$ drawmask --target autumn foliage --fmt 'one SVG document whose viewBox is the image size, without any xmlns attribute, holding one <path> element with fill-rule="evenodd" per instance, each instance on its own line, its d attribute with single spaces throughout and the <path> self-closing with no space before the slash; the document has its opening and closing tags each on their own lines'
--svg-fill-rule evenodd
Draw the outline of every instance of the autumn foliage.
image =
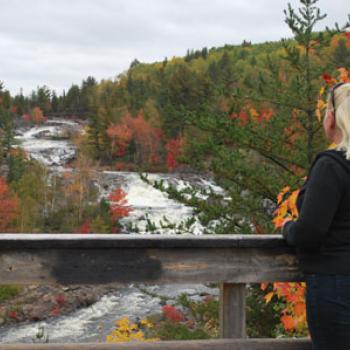
<svg viewBox="0 0 350 350">
<path fill-rule="evenodd" d="M 175 170 L 178 165 L 178 161 L 177 157 L 181 156 L 183 153 L 184 143 L 184 139 L 183 137 L 179 137 L 175 139 L 171 139 L 166 143 L 165 147 L 167 151 L 166 164 L 169 171 L 171 171 Z"/>
<path fill-rule="evenodd" d="M 306 321 L 306 310 L 304 296 L 305 286 L 305 282 L 275 282 L 272 284 L 273 290 L 265 295 L 265 301 L 269 303 L 274 296 L 286 302 L 286 306 L 282 311 L 280 319 L 286 331 L 291 332 L 295 331 L 304 333 L 307 328 Z M 274 212 L 275 216 L 273 220 L 276 229 L 280 229 L 284 220 L 288 219 L 295 220 L 298 216 L 298 211 L 296 205 L 296 201 L 299 191 L 299 190 L 292 191 L 290 187 L 286 185 L 277 196 L 277 208 Z M 261 284 L 261 290 L 266 290 L 267 286 L 266 282 Z"/>
<path fill-rule="evenodd" d="M 340 67 L 336 69 L 339 78 L 332 77 L 329 73 L 325 73 L 321 75 L 321 77 L 324 83 L 324 85 L 320 87 L 316 108 L 315 113 L 318 120 L 320 122 L 322 118 L 322 114 L 326 111 L 327 104 L 326 97 L 326 93 L 328 89 L 334 85 L 339 82 L 349 83 L 350 81 L 350 69 L 344 68 L 345 67 Z"/>
<path fill-rule="evenodd" d="M 143 164 L 158 165 L 164 162 L 169 172 L 174 170 L 179 166 L 178 157 L 182 155 L 184 151 L 185 138 L 181 136 L 174 138 L 167 139 L 162 130 L 151 125 L 149 121 L 145 119 L 142 113 L 138 113 L 134 118 L 130 113 L 126 113 L 121 119 L 120 123 L 115 123 L 110 125 L 107 130 L 107 134 L 110 139 L 112 152 L 113 156 L 120 158 L 124 157 L 131 153 L 132 161 L 137 164 Z M 117 170 L 123 170 L 126 164 L 119 160 L 116 165 Z M 131 167 L 129 163 L 128 168 Z"/>
<path fill-rule="evenodd" d="M 334 48 L 338 46 L 341 40 L 346 40 L 346 45 L 349 49 L 350 47 L 350 32 L 345 32 L 340 34 L 334 35 L 334 36 L 331 42 L 331 46 Z"/>
<path fill-rule="evenodd" d="M 293 220 L 298 217 L 298 211 L 296 205 L 296 201 L 299 191 L 300 190 L 291 191 L 290 187 L 286 185 L 277 196 L 277 208 L 274 213 L 275 215 L 273 222 L 276 229 L 282 228 L 282 224 L 285 219 L 289 219 Z"/>
<path fill-rule="evenodd" d="M 125 155 L 126 148 L 127 148 L 133 136 L 133 132 L 127 124 L 113 124 L 107 129 L 107 133 L 108 135 L 111 139 L 112 149 L 115 156 L 121 157 Z"/>
<path fill-rule="evenodd" d="M 12 224 L 18 215 L 19 213 L 19 202 L 17 198 L 10 193 L 7 183 L 4 177 L 0 177 L 0 228 L 1 232 L 11 232 L 14 230 Z"/>
<path fill-rule="evenodd" d="M 153 323 L 150 322 L 145 319 L 141 320 L 139 323 L 135 323 L 129 320 L 130 319 L 126 316 L 116 321 L 116 327 L 106 338 L 107 343 L 132 342 L 148 342 L 157 341 L 161 340 L 157 337 L 147 337 L 147 330 L 154 327 Z"/>
<path fill-rule="evenodd" d="M 256 108 L 249 106 L 247 106 L 247 107 L 238 112 L 229 113 L 228 118 L 239 121 L 240 126 L 244 127 L 245 126 L 249 123 L 256 124 L 260 124 L 260 125 L 270 121 L 274 114 L 273 110 L 270 108 L 262 108 L 259 112 Z"/>
<path fill-rule="evenodd" d="M 132 208 L 128 203 L 127 199 L 126 198 L 127 195 L 125 191 L 121 188 L 116 188 L 115 190 L 110 193 L 108 197 L 109 203 L 109 210 L 110 216 L 115 225 L 113 228 L 113 233 L 115 233 L 119 232 L 118 225 L 118 220 L 122 218 L 127 217 L 133 209 Z"/>
<path fill-rule="evenodd" d="M 134 156 L 136 162 L 144 162 L 150 164 L 158 164 L 160 161 L 159 150 L 160 152 L 160 141 L 162 137 L 162 133 L 160 129 L 152 127 L 152 126 L 144 117 L 141 112 L 134 118 L 130 113 L 126 113 L 122 118 L 120 123 L 115 124 L 111 124 L 107 130 L 107 134 L 111 140 L 112 152 L 114 156 L 121 157 L 125 156 L 127 149 L 132 141 L 135 145 Z"/>
<path fill-rule="evenodd" d="M 33 122 L 36 124 L 40 124 L 46 121 L 48 119 L 44 116 L 43 112 L 40 107 L 34 107 L 31 112 L 31 114 L 25 113 L 24 115 L 23 113 L 22 119 L 27 122 Z"/>
<path fill-rule="evenodd" d="M 34 123 L 42 123 L 44 122 L 46 118 L 45 118 L 41 109 L 39 108 L 41 107 L 34 107 L 34 109 L 32 111 L 32 119 Z"/>
<path fill-rule="evenodd" d="M 131 206 L 127 205 L 127 201 L 126 196 L 127 195 L 124 190 L 120 188 L 116 188 L 108 197 L 108 199 L 110 202 L 110 214 L 113 220 L 117 220 L 122 218 L 128 216 L 129 214 L 132 210 Z"/>
<path fill-rule="evenodd" d="M 128 216 L 132 210 L 132 207 L 128 203 L 126 196 L 127 196 L 126 192 L 121 188 L 116 188 L 107 197 L 108 201 L 107 212 L 106 211 L 107 218 L 102 219 L 105 213 L 100 213 L 97 219 L 87 218 L 82 223 L 73 233 L 78 233 L 87 234 L 95 232 L 99 229 L 98 223 L 104 225 L 104 232 L 115 233 L 119 233 L 119 220 L 123 218 Z"/>
<path fill-rule="evenodd" d="M 86 234 L 87 233 L 91 233 L 92 228 L 91 227 L 91 220 L 87 219 L 75 232 L 76 233 L 82 233 Z"/>
<path fill-rule="evenodd" d="M 184 320 L 184 316 L 182 312 L 175 308 L 174 306 L 166 304 L 162 307 L 162 311 L 166 319 L 167 319 L 173 322 L 180 322 Z"/>
</svg>

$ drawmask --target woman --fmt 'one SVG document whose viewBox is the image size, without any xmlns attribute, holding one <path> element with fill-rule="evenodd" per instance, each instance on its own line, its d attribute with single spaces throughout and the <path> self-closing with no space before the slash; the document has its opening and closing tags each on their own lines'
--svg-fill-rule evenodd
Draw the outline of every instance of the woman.
<svg viewBox="0 0 350 350">
<path fill-rule="evenodd" d="M 334 86 L 330 91 L 326 113 L 323 122 L 325 134 L 329 141 L 336 144 L 336 148 L 318 153 L 312 164 L 306 181 L 300 191 L 297 200 L 297 205 L 299 216 L 296 221 L 286 220 L 283 225 L 282 233 L 288 244 L 296 247 L 299 265 L 305 276 L 306 286 L 306 310 L 307 320 L 314 350 L 350 350 L 350 83 L 341 83 Z"/>
</svg>

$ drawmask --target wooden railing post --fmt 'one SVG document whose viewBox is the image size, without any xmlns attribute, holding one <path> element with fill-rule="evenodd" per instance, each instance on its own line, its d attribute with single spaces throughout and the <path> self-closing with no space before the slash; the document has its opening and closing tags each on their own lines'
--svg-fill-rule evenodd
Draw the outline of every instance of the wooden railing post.
<svg viewBox="0 0 350 350">
<path fill-rule="evenodd" d="M 220 283 L 220 316 L 220 338 L 246 338 L 246 314 L 245 310 L 246 302 L 246 284 L 242 283 Z"/>
</svg>

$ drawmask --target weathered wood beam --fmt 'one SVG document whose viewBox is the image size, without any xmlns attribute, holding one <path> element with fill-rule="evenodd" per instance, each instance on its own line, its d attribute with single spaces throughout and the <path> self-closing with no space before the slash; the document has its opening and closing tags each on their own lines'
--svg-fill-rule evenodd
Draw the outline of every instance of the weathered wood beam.
<svg viewBox="0 0 350 350">
<path fill-rule="evenodd" d="M 14 344 L 8 345 L 4 344 L 0 345 L 0 350 L 133 350 L 155 350 L 159 349 L 164 350 L 311 350 L 311 341 L 304 339 L 263 339 L 225 339 L 211 340 L 189 341 L 170 341 L 143 343 L 130 343 L 108 344 Z"/>
<path fill-rule="evenodd" d="M 220 334 L 220 338 L 246 338 L 246 284 L 226 283 L 220 283 L 220 307 L 219 312 Z"/>
<path fill-rule="evenodd" d="M 135 234 L 49 234 L 42 233 L 38 234 L 25 233 L 10 234 L 0 233 L 0 249 L 23 248 L 35 249 L 44 248 L 82 248 L 86 249 L 107 248 L 273 248 L 286 247 L 286 243 L 280 234 L 269 234 L 264 235 L 260 234 L 243 235 L 233 234 L 209 235 L 197 235 L 185 234 L 177 235 L 151 234 L 147 235 Z"/>
<path fill-rule="evenodd" d="M 121 285 L 140 282 L 149 284 L 156 283 L 205 283 L 212 282 L 245 283 L 283 281 L 296 281 L 304 279 L 298 268 L 294 250 L 286 245 L 281 236 L 277 235 L 212 235 L 198 236 L 188 235 L 170 236 L 122 235 L 30 234 L 0 234 L 0 284 L 37 284 L 44 283 L 77 284 L 103 284 L 111 283 Z"/>
</svg>

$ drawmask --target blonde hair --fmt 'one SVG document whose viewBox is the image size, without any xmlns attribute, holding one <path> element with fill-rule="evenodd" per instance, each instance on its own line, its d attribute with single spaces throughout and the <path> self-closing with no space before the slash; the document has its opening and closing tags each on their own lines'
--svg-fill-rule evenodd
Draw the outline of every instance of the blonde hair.
<svg viewBox="0 0 350 350">
<path fill-rule="evenodd" d="M 337 150 L 341 150 L 345 151 L 347 160 L 350 160 L 350 83 L 346 83 L 341 85 L 334 90 L 335 110 L 331 98 L 331 93 L 328 97 L 327 112 L 332 109 L 335 115 L 336 126 L 340 129 L 342 137 L 341 142 L 334 148 Z"/>
</svg>

